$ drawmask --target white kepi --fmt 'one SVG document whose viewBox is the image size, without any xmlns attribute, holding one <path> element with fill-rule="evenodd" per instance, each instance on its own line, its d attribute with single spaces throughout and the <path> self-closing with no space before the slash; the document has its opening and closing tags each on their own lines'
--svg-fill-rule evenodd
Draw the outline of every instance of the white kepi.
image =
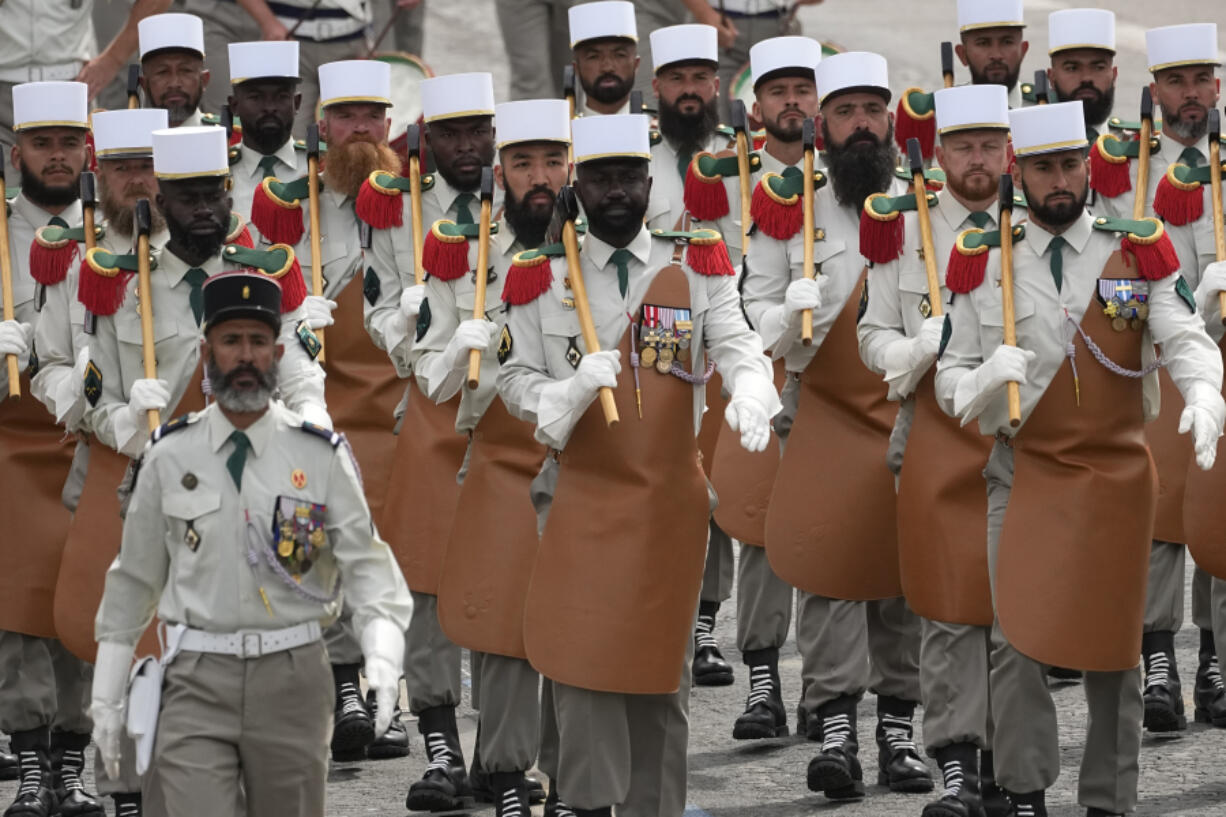
<svg viewBox="0 0 1226 817">
<path fill-rule="evenodd" d="M 297 40 L 287 41 L 267 41 L 232 43 L 228 44 L 230 82 L 233 86 L 252 79 L 300 79 L 299 44 Z"/>
<path fill-rule="evenodd" d="M 1104 9 L 1065 9 L 1050 13 L 1048 20 L 1049 54 L 1054 55 L 1062 51 L 1082 49 L 1092 49 L 1103 50 L 1116 53 L 1116 24 L 1114 12 Z"/>
<path fill-rule="evenodd" d="M 13 115 L 13 131 L 18 132 L 37 128 L 54 127 L 88 128 L 88 86 L 83 83 L 71 81 L 45 81 L 25 83 L 13 86 L 12 93 Z"/>
<path fill-rule="evenodd" d="M 1025 27 L 1023 8 L 1023 0 L 957 0 L 957 16 L 960 33 L 981 29 L 1015 27 Z"/>
<path fill-rule="evenodd" d="M 229 175 L 226 129 L 216 126 L 181 127 L 159 130 L 152 132 L 154 169 L 157 178 L 167 180 L 224 176 Z"/>
<path fill-rule="evenodd" d="M 788 72 L 803 71 L 812 73 L 821 61 L 822 55 L 821 45 L 814 39 L 803 36 L 781 36 L 760 41 L 749 50 L 753 87 L 756 90 L 760 84 L 778 72 Z"/>
<path fill-rule="evenodd" d="M 1218 48 L 1217 25 L 1210 23 L 1199 23 L 1163 27 L 1147 30 L 1146 35 L 1149 70 L 1155 72 L 1169 68 L 1197 65 L 1210 65 L 1217 66 L 1221 64 Z"/>
<path fill-rule="evenodd" d="M 577 164 L 608 158 L 638 158 L 646 160 L 651 159 L 648 116 L 640 114 L 623 114 L 581 118 L 571 121 L 574 159 Z"/>
<path fill-rule="evenodd" d="M 890 98 L 888 64 L 883 56 L 869 52 L 845 52 L 823 59 L 816 67 L 816 81 L 820 104 L 824 104 L 832 95 L 849 91 L 867 91 L 879 94 L 888 102 Z"/>
<path fill-rule="evenodd" d="M 1068 150 L 1087 148 L 1089 144 L 1086 133 L 1082 101 L 1076 101 L 1014 109 L 1009 112 L 1013 148 L 1016 157 L 1023 157 Z"/>
<path fill-rule="evenodd" d="M 718 33 L 714 27 L 701 24 L 685 24 L 660 28 L 650 33 L 650 41 L 653 63 L 653 70 L 657 72 L 664 67 L 674 63 L 699 60 L 718 64 Z"/>
<path fill-rule="evenodd" d="M 569 144 L 571 127 L 568 102 L 562 99 L 537 99 L 507 102 L 497 105 L 495 111 L 495 129 L 498 139 L 497 146 L 499 150 L 511 144 L 543 141 Z"/>
<path fill-rule="evenodd" d="M 165 49 L 180 49 L 196 52 L 203 58 L 205 54 L 204 46 L 203 23 L 197 15 L 181 13 L 165 13 L 150 16 L 141 20 L 138 24 L 139 51 L 141 60 L 151 53 Z"/>
<path fill-rule="evenodd" d="M 570 42 L 572 48 L 585 41 L 606 38 L 618 38 L 638 41 L 634 5 L 626 0 L 600 0 L 572 6 L 568 11 Z"/>
<path fill-rule="evenodd" d="M 941 89 L 934 92 L 935 110 L 938 133 L 942 135 L 965 131 L 990 129 L 1009 130 L 1010 126 L 1009 116 L 1008 93 L 1004 86 L 995 84 L 967 85 Z"/>
<path fill-rule="evenodd" d="M 391 106 L 391 70 L 389 64 L 378 60 L 343 60 L 320 65 L 318 72 L 321 107 L 325 108 L 331 105 L 350 103 L 369 103 Z"/>
<path fill-rule="evenodd" d="M 132 158 L 147 158 L 153 155 L 153 131 L 169 128 L 167 110 L 159 108 L 140 108 L 97 112 L 93 117 L 93 132 L 96 157 L 101 160 Z"/>
<path fill-rule="evenodd" d="M 424 119 L 427 123 L 440 120 L 478 116 L 494 116 L 495 108 L 492 74 L 483 72 L 475 72 L 445 75 L 426 79 L 421 82 L 420 89 Z"/>
</svg>

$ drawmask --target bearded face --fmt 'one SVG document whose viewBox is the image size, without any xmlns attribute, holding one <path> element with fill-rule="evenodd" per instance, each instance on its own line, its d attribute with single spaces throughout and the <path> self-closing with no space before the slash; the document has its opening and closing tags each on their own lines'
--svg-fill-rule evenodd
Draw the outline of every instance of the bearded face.
<svg viewBox="0 0 1226 817">
<path fill-rule="evenodd" d="M 385 143 L 376 141 L 370 135 L 354 133 L 341 145 L 329 144 L 323 171 L 326 184 L 329 188 L 342 192 L 351 197 L 356 197 L 363 182 L 376 170 L 399 174 L 401 167 L 399 156 Z"/>
<path fill-rule="evenodd" d="M 837 143 L 831 137 L 827 123 L 823 120 L 822 129 L 829 175 L 837 201 L 843 205 L 859 209 L 870 195 L 888 190 L 897 160 L 897 152 L 894 142 L 894 127 L 891 121 L 884 138 L 879 138 L 869 130 L 857 130 L 851 133 L 843 143 Z"/>
</svg>

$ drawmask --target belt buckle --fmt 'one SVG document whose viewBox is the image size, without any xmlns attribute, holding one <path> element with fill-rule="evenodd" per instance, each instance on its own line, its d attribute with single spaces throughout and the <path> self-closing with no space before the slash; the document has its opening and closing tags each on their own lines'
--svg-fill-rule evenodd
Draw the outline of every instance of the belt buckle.
<svg viewBox="0 0 1226 817">
<path fill-rule="evenodd" d="M 262 654 L 262 634 L 258 632 L 246 632 L 240 634 L 240 657 L 245 659 L 254 658 L 259 658 Z"/>
</svg>

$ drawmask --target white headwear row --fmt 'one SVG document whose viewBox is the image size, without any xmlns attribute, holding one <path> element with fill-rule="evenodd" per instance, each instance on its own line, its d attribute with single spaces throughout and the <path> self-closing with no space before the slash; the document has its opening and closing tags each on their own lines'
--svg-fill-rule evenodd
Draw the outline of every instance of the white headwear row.
<svg viewBox="0 0 1226 817">
<path fill-rule="evenodd" d="M 628 39 L 638 41 L 634 5 L 626 0 L 599 0 L 571 6 L 568 12 L 570 43 L 572 48 L 585 41 L 608 38 Z"/>
</svg>

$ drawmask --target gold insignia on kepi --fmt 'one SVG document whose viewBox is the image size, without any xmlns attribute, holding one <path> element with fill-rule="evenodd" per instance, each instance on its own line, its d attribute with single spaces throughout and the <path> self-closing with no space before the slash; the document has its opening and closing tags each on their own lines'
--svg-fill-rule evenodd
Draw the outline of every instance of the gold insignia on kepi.
<svg viewBox="0 0 1226 817">
<path fill-rule="evenodd" d="M 250 298 L 250 286 L 243 286 L 241 295 L 242 299 L 247 300 Z"/>
<path fill-rule="evenodd" d="M 301 469 L 294 469 L 291 474 L 291 482 L 294 487 L 298 489 L 301 489 L 305 487 L 307 483 L 307 474 Z"/>
<path fill-rule="evenodd" d="M 505 363 L 511 353 L 513 346 L 513 340 L 508 326 L 504 325 L 501 331 L 499 341 L 497 352 L 497 358 L 500 365 Z"/>
<path fill-rule="evenodd" d="M 198 484 L 198 479 L 194 473 L 188 472 L 181 478 L 181 485 L 188 490 L 192 490 L 196 488 Z"/>
</svg>

